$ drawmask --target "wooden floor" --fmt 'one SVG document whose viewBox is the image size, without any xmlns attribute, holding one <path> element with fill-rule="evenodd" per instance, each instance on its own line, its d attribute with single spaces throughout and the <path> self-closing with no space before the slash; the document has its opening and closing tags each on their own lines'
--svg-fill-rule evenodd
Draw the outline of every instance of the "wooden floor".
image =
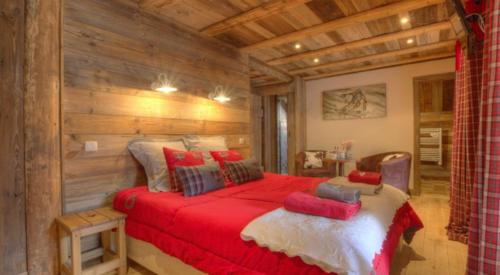
<svg viewBox="0 0 500 275">
<path fill-rule="evenodd" d="M 425 194 L 434 194 L 446 196 L 446 199 L 449 195 L 449 181 L 445 180 L 432 180 L 422 179 L 421 182 L 421 192 Z"/>
<path fill-rule="evenodd" d="M 397 253 L 394 258 L 391 274 L 406 274 L 441 275 L 456 275 L 465 274 L 465 270 L 467 250 L 467 246 L 461 243 L 447 240 L 445 227 L 449 218 L 449 209 L 448 202 L 449 198 L 447 195 L 429 194 L 422 193 L 422 196 L 416 196 L 411 199 L 411 203 L 417 213 L 424 223 L 425 228 L 416 233 L 414 240 L 410 246 L 404 245 Z"/>
<path fill-rule="evenodd" d="M 414 274 L 431 275 L 456 275 L 465 274 L 466 256 L 467 249 L 465 245 L 458 242 L 448 241 L 446 234 L 445 227 L 447 224 L 449 215 L 448 196 L 434 193 L 424 193 L 420 196 L 416 196 L 411 199 L 411 203 L 415 210 L 423 221 L 425 228 L 417 233 L 411 245 L 409 246 L 404 244 L 396 253 L 391 271 L 391 275 L 403 274 L 406 275 Z M 132 263 L 128 275 L 148 275 L 153 273 L 151 273 Z"/>
</svg>

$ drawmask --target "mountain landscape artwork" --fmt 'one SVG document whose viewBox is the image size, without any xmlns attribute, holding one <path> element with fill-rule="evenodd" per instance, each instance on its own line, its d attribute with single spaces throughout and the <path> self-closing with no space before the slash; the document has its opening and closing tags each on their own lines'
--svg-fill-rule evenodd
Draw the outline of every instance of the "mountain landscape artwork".
<svg viewBox="0 0 500 275">
<path fill-rule="evenodd" d="M 325 91 L 324 91 L 322 96 L 323 102 L 323 120 L 329 120 L 375 118 L 385 117 L 387 115 L 386 106 L 386 83 L 370 85 Z"/>
</svg>

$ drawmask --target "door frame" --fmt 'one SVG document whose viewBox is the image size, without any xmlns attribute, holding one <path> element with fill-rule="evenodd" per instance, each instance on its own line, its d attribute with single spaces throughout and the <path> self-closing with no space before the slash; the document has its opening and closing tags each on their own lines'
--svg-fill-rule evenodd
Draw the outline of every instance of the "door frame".
<svg viewBox="0 0 500 275">
<path fill-rule="evenodd" d="M 424 80 L 443 79 L 447 79 L 451 78 L 455 79 L 455 72 L 448 72 L 450 73 L 445 73 L 413 77 L 413 100 L 414 134 L 414 146 L 413 169 L 413 190 L 412 190 L 415 195 L 421 195 L 421 185 L 420 162 L 420 148 L 419 144 L 420 134 L 420 91 L 418 88 L 418 82 Z"/>
</svg>

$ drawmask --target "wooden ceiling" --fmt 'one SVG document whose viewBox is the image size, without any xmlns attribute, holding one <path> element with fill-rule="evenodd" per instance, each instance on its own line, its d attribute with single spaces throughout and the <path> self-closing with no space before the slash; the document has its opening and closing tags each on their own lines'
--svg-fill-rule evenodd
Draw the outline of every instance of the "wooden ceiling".
<svg viewBox="0 0 500 275">
<path fill-rule="evenodd" d="M 449 57 L 453 55 L 454 43 L 458 29 L 457 24 L 452 24 L 453 9 L 449 1 L 441 0 L 267 0 L 134 0 L 143 8 L 187 25 L 206 35 L 215 37 L 237 47 L 253 56 L 259 65 L 268 65 L 276 68 L 277 74 L 255 68 L 251 70 L 252 84 L 256 86 L 278 83 L 284 81 L 280 73 L 291 76 L 302 76 L 307 80 L 359 71 Z M 402 18 L 409 22 L 403 23 Z"/>
</svg>

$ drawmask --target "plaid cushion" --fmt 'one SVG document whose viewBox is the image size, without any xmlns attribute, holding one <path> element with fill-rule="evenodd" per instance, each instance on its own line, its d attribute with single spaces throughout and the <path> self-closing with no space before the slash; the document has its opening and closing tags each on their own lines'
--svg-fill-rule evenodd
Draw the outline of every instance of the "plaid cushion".
<svg viewBox="0 0 500 275">
<path fill-rule="evenodd" d="M 254 160 L 243 160 L 239 161 L 224 161 L 225 166 L 229 173 L 231 179 L 234 183 L 239 184 L 254 180 L 263 178 L 263 174 L 259 164 Z"/>
<path fill-rule="evenodd" d="M 167 164 L 169 172 L 170 182 L 170 190 L 173 192 L 181 192 L 183 186 L 178 180 L 176 175 L 175 170 L 177 166 L 186 166 L 201 165 L 205 164 L 204 161 L 202 152 L 194 151 L 185 151 L 177 150 L 165 147 L 163 149 Z"/>
<path fill-rule="evenodd" d="M 178 182 L 182 184 L 184 193 L 186 197 L 194 196 L 225 187 L 224 186 L 224 179 L 222 174 L 218 165 L 198 165 L 196 166 L 177 166 L 175 169 L 175 174 L 176 172 Z"/>
<path fill-rule="evenodd" d="M 231 181 L 229 173 L 225 168 L 224 163 L 226 161 L 237 161 L 242 160 L 244 159 L 240 152 L 239 152 L 235 150 L 228 150 L 224 151 L 209 151 L 212 156 L 219 164 L 222 169 L 226 182 L 230 182 Z"/>
</svg>

